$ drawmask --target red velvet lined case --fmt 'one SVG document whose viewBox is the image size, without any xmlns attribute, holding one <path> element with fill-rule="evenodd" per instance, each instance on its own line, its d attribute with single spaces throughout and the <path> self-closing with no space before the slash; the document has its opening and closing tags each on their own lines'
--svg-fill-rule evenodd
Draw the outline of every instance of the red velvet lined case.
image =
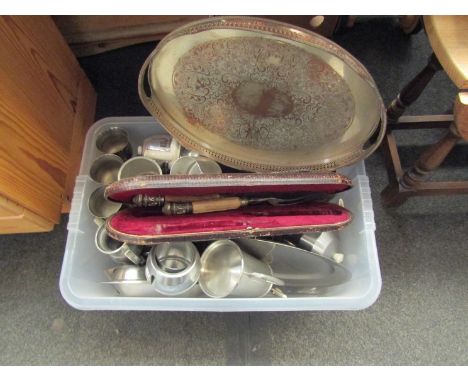
<svg viewBox="0 0 468 382">
<path fill-rule="evenodd" d="M 307 201 L 296 204 L 277 206 L 267 204 L 249 205 L 235 210 L 198 214 L 167 216 L 162 213 L 160 208 L 149 207 L 129 208 L 120 211 L 108 219 L 106 225 L 109 235 L 118 240 L 144 245 L 150 245 L 165 241 L 188 240 L 194 241 L 253 236 L 279 235 L 329 230 L 341 228 L 351 221 L 351 213 L 344 208 L 331 203 Z M 165 196 L 193 196 L 219 194 L 226 196 L 297 196 L 297 194 L 319 193 L 332 194 L 344 191 L 352 186 L 350 179 L 335 173 L 318 174 L 302 172 L 303 173 L 270 173 L 264 174 L 228 173 L 217 175 L 162 175 L 140 176 L 121 180 L 110 185 L 106 189 L 105 194 L 108 199 L 129 204 L 135 195 Z"/>
</svg>

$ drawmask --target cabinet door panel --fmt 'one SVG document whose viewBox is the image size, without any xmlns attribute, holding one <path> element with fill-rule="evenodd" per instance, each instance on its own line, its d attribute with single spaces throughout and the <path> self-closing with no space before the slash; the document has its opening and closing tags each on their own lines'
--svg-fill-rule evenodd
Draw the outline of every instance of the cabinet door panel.
<svg viewBox="0 0 468 382">
<path fill-rule="evenodd" d="M 1 16 L 0 22 L 0 193 L 29 211 L 51 222 L 58 223 L 63 200 L 70 191 L 70 177 L 75 177 L 75 173 L 71 174 L 71 169 L 76 169 L 76 165 L 70 161 L 76 160 L 76 147 L 80 147 L 80 143 L 73 140 L 84 138 L 82 132 L 76 134 L 77 123 L 91 123 L 93 118 L 77 116 L 77 111 L 84 102 L 80 97 L 88 97 L 93 105 L 84 112 L 94 116 L 95 93 L 73 54 L 50 17 L 44 16 Z M 88 89 L 87 93 L 83 95 L 83 88 Z"/>
</svg>

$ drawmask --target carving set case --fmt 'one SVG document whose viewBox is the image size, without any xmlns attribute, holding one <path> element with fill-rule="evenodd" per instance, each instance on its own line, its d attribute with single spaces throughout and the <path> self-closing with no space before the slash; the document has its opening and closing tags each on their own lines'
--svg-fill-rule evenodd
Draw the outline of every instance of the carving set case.
<svg viewBox="0 0 468 382">
<path fill-rule="evenodd" d="M 151 245 L 166 241 L 227 239 L 251 236 L 282 235 L 324 231 L 344 227 L 351 219 L 351 214 L 347 209 L 331 203 L 313 201 L 294 204 L 273 206 L 267 203 L 243 207 L 233 210 L 184 215 L 166 216 L 159 209 L 144 207 L 129 208 L 115 214 L 107 222 L 107 230 L 112 237 L 121 241 L 142 245 Z M 346 190 L 351 187 L 351 180 L 338 174 L 287 173 L 251 174 L 233 173 L 217 175 L 152 175 L 125 179 L 110 185 L 105 189 L 107 198 L 117 202 L 128 203 L 137 195 L 178 196 L 192 195 L 197 196 L 218 194 L 227 195 L 256 195 L 295 195 L 299 192 L 318 192 L 327 196 Z"/>
</svg>

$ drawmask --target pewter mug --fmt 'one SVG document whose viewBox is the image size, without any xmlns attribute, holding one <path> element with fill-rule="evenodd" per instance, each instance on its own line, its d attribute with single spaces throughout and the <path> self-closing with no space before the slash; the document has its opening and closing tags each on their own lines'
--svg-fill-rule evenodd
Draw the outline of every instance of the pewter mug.
<svg viewBox="0 0 468 382">
<path fill-rule="evenodd" d="M 88 209 L 91 214 L 97 218 L 101 218 L 104 219 L 109 217 L 120 210 L 122 204 L 108 200 L 104 197 L 105 186 L 101 186 L 92 192 L 89 198 L 88 203 Z"/>
<path fill-rule="evenodd" d="M 107 185 L 117 180 L 119 170 L 123 163 L 123 159 L 114 154 L 104 154 L 95 159 L 92 164 L 89 173 L 91 178 L 95 181 L 102 184 Z"/>
<path fill-rule="evenodd" d="M 276 277 L 272 276 L 272 271 L 270 266 L 245 252 L 234 242 L 230 240 L 218 240 L 209 245 L 203 253 L 201 259 L 201 265 L 200 286 L 203 292 L 207 295 L 214 298 L 231 297 L 262 297 L 272 291 L 273 285 L 283 286 L 284 282 Z"/>
<path fill-rule="evenodd" d="M 95 237 L 95 245 L 99 251 L 111 257 L 116 263 L 123 264 L 132 263 L 136 265 L 143 265 L 145 260 L 142 255 L 142 248 L 138 246 L 118 241 L 110 237 L 107 232 L 105 226 L 104 221 L 97 219 L 95 221 L 98 225 Z"/>
<path fill-rule="evenodd" d="M 129 141 L 128 134 L 124 129 L 117 126 L 113 126 L 109 127 L 105 127 L 99 130 L 96 134 L 96 140 L 95 140 L 97 149 L 104 153 L 117 155 L 124 160 L 126 160 L 132 157 L 132 150 L 131 145 Z"/>
<path fill-rule="evenodd" d="M 157 161 L 150 158 L 145 157 L 141 156 L 137 156 L 132 158 L 124 163 L 120 168 L 118 174 L 118 180 L 135 176 L 142 175 L 162 175 L 162 170 Z"/>
</svg>

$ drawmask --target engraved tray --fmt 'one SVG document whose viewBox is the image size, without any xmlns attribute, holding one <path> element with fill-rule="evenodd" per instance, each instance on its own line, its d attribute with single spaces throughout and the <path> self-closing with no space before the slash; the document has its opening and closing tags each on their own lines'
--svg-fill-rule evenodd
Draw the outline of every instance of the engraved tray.
<svg viewBox="0 0 468 382">
<path fill-rule="evenodd" d="M 139 91 L 141 99 L 148 111 L 183 145 L 228 166 L 241 170 L 258 172 L 299 170 L 326 171 L 349 165 L 365 158 L 375 150 L 383 138 L 386 122 L 384 105 L 374 81 L 363 65 L 346 51 L 326 38 L 306 30 L 280 22 L 248 17 L 216 17 L 188 24 L 174 31 L 164 38 L 144 63 L 139 76 Z"/>
</svg>

